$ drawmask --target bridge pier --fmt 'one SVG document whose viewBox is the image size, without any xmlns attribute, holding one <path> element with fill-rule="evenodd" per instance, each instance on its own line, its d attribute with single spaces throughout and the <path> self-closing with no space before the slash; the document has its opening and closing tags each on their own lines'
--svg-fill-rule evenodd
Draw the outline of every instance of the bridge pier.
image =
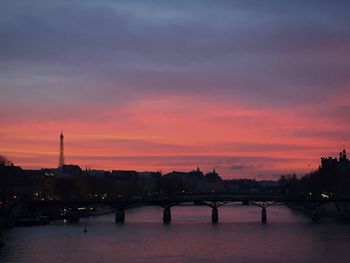
<svg viewBox="0 0 350 263">
<path fill-rule="evenodd" d="M 117 208 L 116 212 L 115 213 L 115 223 L 124 223 L 125 219 L 125 209 L 123 208 Z"/>
<path fill-rule="evenodd" d="M 267 211 L 265 207 L 262 207 L 261 214 L 261 221 L 262 223 L 266 223 L 267 221 Z"/>
<path fill-rule="evenodd" d="M 166 224 L 171 222 L 171 211 L 170 207 L 165 207 L 163 210 L 163 223 L 165 223 Z"/>
<path fill-rule="evenodd" d="M 318 209 L 314 209 L 312 212 L 311 217 L 312 221 L 316 223 L 317 222 L 319 221 L 319 216 L 317 210 Z"/>
<path fill-rule="evenodd" d="M 212 223 L 217 223 L 219 219 L 219 216 L 217 207 L 213 207 L 212 210 Z"/>
</svg>

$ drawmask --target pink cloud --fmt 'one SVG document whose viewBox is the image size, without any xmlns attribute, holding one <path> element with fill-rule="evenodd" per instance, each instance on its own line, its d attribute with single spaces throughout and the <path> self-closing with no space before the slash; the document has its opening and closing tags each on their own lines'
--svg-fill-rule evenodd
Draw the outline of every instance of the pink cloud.
<svg viewBox="0 0 350 263">
<path fill-rule="evenodd" d="M 218 165 L 218 160 L 230 157 L 245 157 L 245 162 L 234 165 L 242 165 L 242 169 L 231 169 L 232 164 L 222 164 L 217 167 L 224 177 L 273 176 L 280 173 L 305 172 L 317 168 L 321 154 L 337 152 L 342 142 L 336 138 L 326 139 L 328 134 L 343 132 L 343 125 L 329 125 L 335 121 L 326 116 L 315 117 L 315 107 L 303 107 L 294 109 L 284 108 L 277 110 L 267 108 L 247 107 L 238 102 L 215 104 L 208 97 L 176 96 L 161 97 L 145 100 L 118 107 L 111 105 L 103 105 L 102 115 L 98 110 L 79 109 L 86 112 L 79 120 L 71 119 L 50 122 L 47 118 L 33 120 L 32 115 L 16 123 L 11 123 L 0 129 L 2 134 L 0 151 L 19 165 L 26 167 L 53 167 L 57 165 L 58 143 L 58 133 L 63 127 L 65 136 L 67 162 L 76 163 L 83 166 L 89 164 L 102 169 L 127 169 L 156 170 L 191 169 L 199 165 L 209 170 Z M 161 156 L 170 156 L 165 163 Z M 258 162 L 260 157 L 265 162 Z M 205 157 L 211 156 L 212 160 Z"/>
</svg>

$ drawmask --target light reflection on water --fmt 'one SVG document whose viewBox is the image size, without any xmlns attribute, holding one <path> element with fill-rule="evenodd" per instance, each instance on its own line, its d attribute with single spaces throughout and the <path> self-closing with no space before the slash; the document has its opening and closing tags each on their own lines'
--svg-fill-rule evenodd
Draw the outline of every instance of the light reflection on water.
<svg viewBox="0 0 350 263">
<path fill-rule="evenodd" d="M 216 225 L 211 224 L 211 208 L 189 206 L 172 208 L 172 223 L 168 225 L 162 225 L 162 209 L 157 207 L 144 207 L 127 210 L 125 223 L 121 225 L 115 225 L 113 214 L 90 218 L 85 218 L 76 224 L 66 224 L 61 221 L 54 222 L 47 226 L 23 228 L 16 228 L 5 231 L 2 238 L 7 245 L 0 256 L 1 262 L 153 262 L 270 262 L 349 262 L 350 252 L 348 248 L 350 239 L 350 225 L 338 224 L 331 221 L 324 221 L 319 224 L 313 224 L 310 219 L 301 214 L 296 213 L 283 206 L 268 207 L 268 223 L 264 225 L 260 223 L 260 208 L 253 206 L 227 205 L 219 209 L 220 222 Z M 86 223 L 88 233 L 82 233 Z"/>
</svg>

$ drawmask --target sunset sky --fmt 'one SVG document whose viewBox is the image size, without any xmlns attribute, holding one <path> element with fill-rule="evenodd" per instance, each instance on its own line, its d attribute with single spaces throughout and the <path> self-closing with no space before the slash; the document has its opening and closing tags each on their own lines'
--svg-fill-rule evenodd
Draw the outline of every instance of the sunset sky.
<svg viewBox="0 0 350 263">
<path fill-rule="evenodd" d="M 71 1 L 0 0 L 0 153 L 16 164 L 26 168 L 58 167 L 59 135 L 62 128 L 65 138 L 65 151 L 66 163 L 77 164 L 84 168 L 88 165 L 95 169 L 127 169 L 164 171 L 201 169 L 205 172 L 216 169 L 223 178 L 277 179 L 280 174 L 309 172 L 318 167 L 321 156 L 335 156 L 344 147 L 350 147 L 350 1 L 260 1 L 205 1 L 187 0 L 131 1 L 93 0 Z"/>
</svg>

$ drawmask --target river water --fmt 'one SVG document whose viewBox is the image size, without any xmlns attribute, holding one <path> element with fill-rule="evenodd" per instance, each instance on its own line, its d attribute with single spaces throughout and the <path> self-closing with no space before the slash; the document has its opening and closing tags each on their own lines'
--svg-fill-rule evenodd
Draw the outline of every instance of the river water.
<svg viewBox="0 0 350 263">
<path fill-rule="evenodd" d="M 2 239 L 7 245 L 1 249 L 0 262 L 47 262 L 51 263 L 60 262 L 180 262 L 244 262 L 248 263 L 257 262 L 279 263 L 284 262 L 315 262 L 320 263 L 338 262 L 350 263 L 350 225 L 340 224 L 330 220 L 324 220 L 319 223 L 312 223 L 310 219 L 302 214 L 293 211 L 283 206 L 273 206 L 268 208 L 268 221 L 265 225 L 260 223 L 260 208 L 253 206 L 227 205 L 219 209 L 220 222 L 214 226 L 211 222 L 211 209 L 207 207 L 194 206 L 172 207 L 172 222 L 168 225 L 162 224 L 162 209 L 157 207 L 145 207 L 126 210 L 126 223 L 119 225 L 115 224 L 113 214 L 81 219 L 79 223 L 69 224 L 62 221 L 53 222 L 48 226 L 14 228 L 2 232 Z M 83 233 L 84 223 L 87 227 L 88 233 Z"/>
</svg>

